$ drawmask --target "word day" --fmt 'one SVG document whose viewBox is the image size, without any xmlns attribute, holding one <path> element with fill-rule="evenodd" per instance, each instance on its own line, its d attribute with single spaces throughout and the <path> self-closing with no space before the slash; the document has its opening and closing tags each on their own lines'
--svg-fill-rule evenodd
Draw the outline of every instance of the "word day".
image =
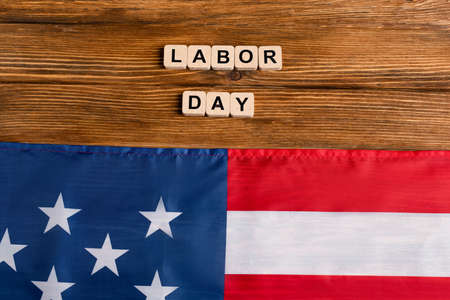
<svg viewBox="0 0 450 300">
<path fill-rule="evenodd" d="M 187 66 L 190 70 L 211 70 L 232 70 L 235 68 L 238 70 L 269 70 L 282 70 L 282 50 L 280 46 L 235 46 L 237 47 L 222 45 L 224 46 L 193 45 L 189 46 L 183 45 L 166 45 L 164 48 L 164 67 L 168 69 L 186 69 Z"/>
<path fill-rule="evenodd" d="M 254 111 L 254 94 L 246 92 L 240 93 L 215 92 L 191 91 L 184 91 L 182 98 L 182 113 L 187 116 L 201 116 L 216 117 L 241 117 L 253 117 Z"/>
</svg>

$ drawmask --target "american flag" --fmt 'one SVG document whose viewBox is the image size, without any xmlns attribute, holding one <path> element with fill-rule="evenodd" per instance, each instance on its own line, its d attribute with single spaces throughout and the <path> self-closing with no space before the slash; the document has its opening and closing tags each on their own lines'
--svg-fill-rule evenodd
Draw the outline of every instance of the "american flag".
<svg viewBox="0 0 450 300">
<path fill-rule="evenodd" d="M 158 149 L 0 143 L 0 299 L 10 300 L 131 299 L 163 300 L 192 299 L 224 299 L 229 300 L 274 299 L 450 299 L 450 152 L 441 151 L 402 152 L 396 151 L 295 150 Z"/>
</svg>

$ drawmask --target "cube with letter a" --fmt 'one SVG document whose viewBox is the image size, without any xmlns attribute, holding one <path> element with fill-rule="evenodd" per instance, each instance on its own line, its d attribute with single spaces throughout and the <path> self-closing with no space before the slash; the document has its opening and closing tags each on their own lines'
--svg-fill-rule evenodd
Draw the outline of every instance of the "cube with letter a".
<svg viewBox="0 0 450 300">
<path fill-rule="evenodd" d="M 207 94 L 206 115 L 210 117 L 228 117 L 230 113 L 230 94 L 226 92 L 208 92 Z"/>
<path fill-rule="evenodd" d="M 192 45 L 188 47 L 188 60 L 187 64 L 189 69 L 192 70 L 209 70 L 211 66 L 211 47 L 208 45 Z"/>
</svg>

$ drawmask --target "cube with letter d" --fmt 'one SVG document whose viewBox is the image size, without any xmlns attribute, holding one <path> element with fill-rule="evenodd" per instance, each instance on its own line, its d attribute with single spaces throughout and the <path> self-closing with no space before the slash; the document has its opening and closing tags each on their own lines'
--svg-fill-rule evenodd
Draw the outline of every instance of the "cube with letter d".
<svg viewBox="0 0 450 300">
<path fill-rule="evenodd" d="M 183 91 L 182 102 L 182 111 L 183 115 L 190 116 L 204 116 L 206 111 L 206 93 L 202 91 L 185 91 L 184 93 Z"/>
</svg>

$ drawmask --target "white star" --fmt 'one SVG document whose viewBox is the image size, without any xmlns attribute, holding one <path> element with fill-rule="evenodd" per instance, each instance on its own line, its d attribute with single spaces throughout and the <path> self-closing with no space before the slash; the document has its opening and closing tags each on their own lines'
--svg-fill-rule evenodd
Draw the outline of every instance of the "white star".
<svg viewBox="0 0 450 300">
<path fill-rule="evenodd" d="M 49 218 L 47 225 L 44 231 L 44 233 L 48 232 L 51 229 L 56 226 L 60 226 L 64 230 L 70 235 L 71 234 L 68 222 L 68 218 L 82 210 L 80 209 L 75 209 L 65 208 L 64 205 L 62 194 L 60 193 L 54 207 L 39 207 L 39 209 L 45 213 Z"/>
<path fill-rule="evenodd" d="M 15 244 L 11 244 L 8 229 L 6 229 L 3 236 L 2 240 L 0 242 L 0 263 L 4 262 L 9 266 L 15 271 L 17 272 L 14 258 L 14 254 L 15 254 L 20 251 L 24 248 L 28 246 L 26 245 Z"/>
<path fill-rule="evenodd" d="M 146 300 L 165 300 L 165 297 L 170 294 L 178 288 L 179 287 L 169 286 L 162 286 L 159 276 L 158 271 L 156 271 L 156 272 L 151 285 L 149 286 L 136 286 L 134 287 L 140 291 L 140 292 L 146 296 Z"/>
<path fill-rule="evenodd" d="M 74 285 L 74 283 L 62 282 L 58 282 L 57 275 L 56 277 L 55 267 L 53 266 L 47 281 L 32 281 L 32 283 L 42 291 L 41 300 L 62 300 L 61 293 L 69 288 Z"/>
<path fill-rule="evenodd" d="M 97 259 L 91 274 L 92 275 L 101 269 L 105 267 L 112 271 L 115 275 L 119 276 L 115 260 L 130 250 L 126 249 L 113 249 L 111 243 L 109 234 L 107 234 L 103 244 L 101 248 L 84 248 Z"/>
<path fill-rule="evenodd" d="M 158 230 L 161 230 L 169 236 L 173 238 L 170 225 L 169 223 L 183 213 L 181 212 L 168 212 L 166 211 L 162 197 L 161 197 L 155 211 L 140 211 L 141 214 L 151 222 L 146 237 L 150 236 L 152 234 Z"/>
</svg>

